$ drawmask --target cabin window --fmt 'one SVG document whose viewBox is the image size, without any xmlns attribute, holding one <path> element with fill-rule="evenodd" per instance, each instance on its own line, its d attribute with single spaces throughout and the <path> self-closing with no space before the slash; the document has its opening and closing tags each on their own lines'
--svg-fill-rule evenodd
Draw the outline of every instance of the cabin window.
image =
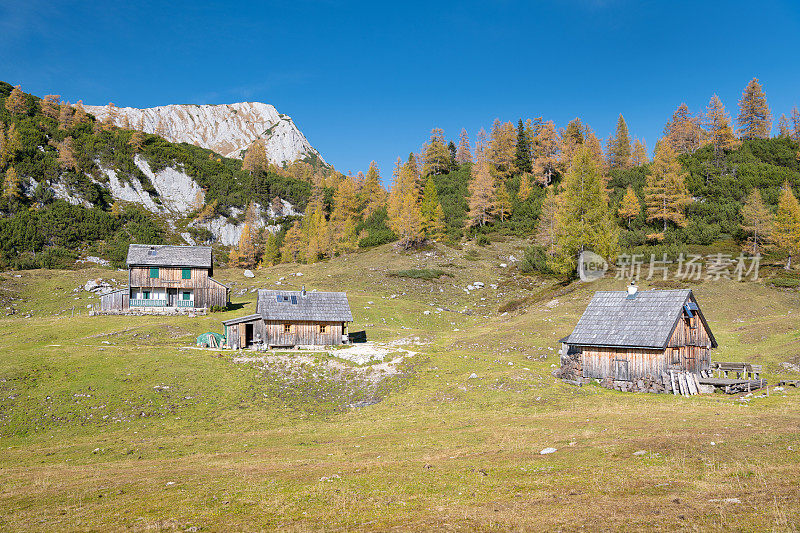
<svg viewBox="0 0 800 533">
<path fill-rule="evenodd" d="M 297 303 L 297 296 L 293 295 L 291 297 L 291 303 L 294 305 L 298 304 Z"/>
<path fill-rule="evenodd" d="M 143 291 L 142 294 L 142 299 L 149 300 L 150 298 L 150 291 Z"/>
<path fill-rule="evenodd" d="M 283 295 L 277 295 L 276 298 L 277 303 L 289 302 L 290 300 L 289 296 Z"/>
<path fill-rule="evenodd" d="M 323 334 L 327 332 L 327 325 L 323 324 L 320 324 L 319 327 L 319 333 Z"/>
<path fill-rule="evenodd" d="M 678 348 L 674 348 L 670 351 L 672 352 L 671 359 L 671 364 L 680 364 L 680 351 Z"/>
<path fill-rule="evenodd" d="M 285 324 L 284 323 L 283 328 L 284 333 L 290 333 L 291 331 L 291 325 L 289 324 Z"/>
<path fill-rule="evenodd" d="M 182 279 L 187 280 L 191 279 L 191 269 L 185 268 L 183 269 L 182 270 Z"/>
<path fill-rule="evenodd" d="M 191 293 L 187 291 L 182 293 L 182 297 L 184 301 L 189 301 L 191 298 Z"/>
<path fill-rule="evenodd" d="M 150 267 L 149 272 L 149 276 L 152 280 L 153 279 L 159 278 L 159 268 L 157 267 Z"/>
</svg>

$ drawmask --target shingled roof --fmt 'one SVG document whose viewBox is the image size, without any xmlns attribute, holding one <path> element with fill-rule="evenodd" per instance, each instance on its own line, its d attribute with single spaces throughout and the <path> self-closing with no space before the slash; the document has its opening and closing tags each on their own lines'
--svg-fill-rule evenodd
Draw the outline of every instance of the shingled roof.
<svg viewBox="0 0 800 533">
<path fill-rule="evenodd" d="M 324 292 L 282 291 L 259 289 L 256 312 L 266 320 L 295 321 L 349 322 L 353 320 L 346 293 L 340 292 Z"/>
<path fill-rule="evenodd" d="M 210 246 L 187 246 L 130 244 L 128 251 L 127 262 L 128 266 L 166 266 L 206 268 L 212 268 L 212 251 Z"/>
<path fill-rule="evenodd" d="M 639 291 L 632 299 L 626 291 L 600 291 L 596 292 L 572 333 L 563 341 L 567 344 L 585 346 L 625 347 L 636 348 L 665 348 L 669 339 L 684 311 L 684 306 L 690 302 L 698 308 L 694 312 L 698 314 L 708 333 L 713 347 L 717 344 L 690 289 L 681 290 L 655 290 Z"/>
</svg>

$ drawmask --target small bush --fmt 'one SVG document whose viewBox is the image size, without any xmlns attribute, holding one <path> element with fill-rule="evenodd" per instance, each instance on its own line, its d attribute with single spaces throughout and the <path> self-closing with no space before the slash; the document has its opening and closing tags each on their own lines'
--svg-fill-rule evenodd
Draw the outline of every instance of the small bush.
<svg viewBox="0 0 800 533">
<path fill-rule="evenodd" d="M 444 276 L 451 277 L 453 276 L 445 271 L 437 269 L 410 269 L 406 270 L 396 271 L 388 273 L 389 276 L 394 277 L 429 280 L 436 279 Z"/>
<path fill-rule="evenodd" d="M 491 242 L 491 241 L 487 234 L 481 234 L 477 236 L 476 240 L 476 244 L 480 246 L 486 246 L 492 243 Z"/>
<path fill-rule="evenodd" d="M 548 260 L 549 256 L 543 246 L 536 245 L 532 245 L 525 250 L 523 258 L 519 266 L 519 271 L 526 273 L 534 273 L 534 272 L 547 275 L 551 275 L 554 274 L 548 264 Z"/>
<path fill-rule="evenodd" d="M 770 283 L 775 287 L 780 288 L 795 288 L 800 286 L 800 279 L 795 278 L 781 277 L 777 277 L 772 279 Z"/>
</svg>

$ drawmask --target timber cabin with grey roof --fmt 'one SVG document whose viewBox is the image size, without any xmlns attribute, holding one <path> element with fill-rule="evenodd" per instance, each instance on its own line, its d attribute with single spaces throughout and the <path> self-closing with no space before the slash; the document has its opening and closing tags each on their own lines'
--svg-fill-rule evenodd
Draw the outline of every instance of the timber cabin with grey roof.
<svg viewBox="0 0 800 533">
<path fill-rule="evenodd" d="M 128 274 L 128 288 L 112 292 L 101 297 L 101 312 L 136 312 L 165 313 L 181 311 L 189 311 L 227 306 L 229 299 L 229 287 L 213 279 L 213 259 L 211 246 L 148 245 L 130 244 L 127 258 Z"/>
<path fill-rule="evenodd" d="M 674 370 L 697 373 L 701 370 L 708 370 L 710 362 L 710 350 L 717 347 L 717 343 L 692 291 L 688 289 L 676 290 L 654 290 L 640 291 L 633 285 L 626 291 L 600 291 L 596 292 L 571 334 L 562 339 L 562 375 L 575 379 L 610 378 L 621 381 L 633 381 L 651 376 L 657 377 Z"/>
<path fill-rule="evenodd" d="M 341 292 L 293 291 L 282 291 L 259 289 L 257 299 L 255 314 L 229 320 L 223 322 L 228 346 L 237 348 L 266 347 L 292 347 L 308 345 L 339 345 L 347 342 L 347 325 L 353 319 L 346 293 Z"/>
</svg>

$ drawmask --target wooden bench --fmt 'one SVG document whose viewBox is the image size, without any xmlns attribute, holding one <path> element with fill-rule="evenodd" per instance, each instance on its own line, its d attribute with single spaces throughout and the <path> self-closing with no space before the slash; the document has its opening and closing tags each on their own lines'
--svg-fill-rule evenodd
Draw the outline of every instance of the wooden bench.
<svg viewBox="0 0 800 533">
<path fill-rule="evenodd" d="M 736 379 L 760 379 L 760 375 L 762 371 L 762 365 L 754 365 L 749 363 L 739 362 L 713 362 L 710 366 L 710 371 L 717 372 L 719 378 L 729 378 L 729 373 L 734 372 L 736 373 Z"/>
</svg>

